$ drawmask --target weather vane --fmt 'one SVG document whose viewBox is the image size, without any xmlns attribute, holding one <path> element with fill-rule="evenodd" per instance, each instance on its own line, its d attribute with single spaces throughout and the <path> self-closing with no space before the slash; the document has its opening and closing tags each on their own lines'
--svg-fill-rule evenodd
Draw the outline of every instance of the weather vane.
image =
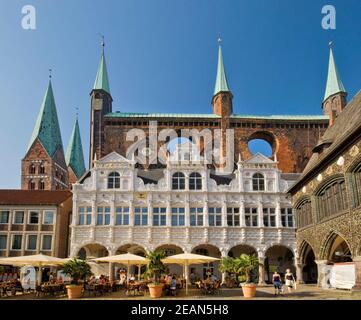
<svg viewBox="0 0 361 320">
<path fill-rule="evenodd" d="M 52 77 L 52 69 L 49 69 L 49 79 L 53 78 Z"/>
<path fill-rule="evenodd" d="M 220 33 L 218 39 L 218 41 L 217 39 L 219 46 L 221 44 L 222 40 Z"/>
<path fill-rule="evenodd" d="M 77 107 L 75 107 L 76 113 L 76 117 L 78 117 L 79 113 L 79 108 Z"/>
<path fill-rule="evenodd" d="M 329 48 L 332 48 L 333 46 L 333 42 L 331 40 L 329 43 Z"/>
</svg>

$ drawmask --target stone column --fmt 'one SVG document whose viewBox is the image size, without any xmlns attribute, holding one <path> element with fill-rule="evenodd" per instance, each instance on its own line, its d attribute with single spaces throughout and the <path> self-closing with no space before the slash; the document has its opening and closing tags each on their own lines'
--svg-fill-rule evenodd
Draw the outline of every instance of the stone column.
<svg viewBox="0 0 361 320">
<path fill-rule="evenodd" d="M 317 286 L 320 287 L 326 288 L 328 287 L 327 282 L 327 260 L 315 260 L 315 262 L 317 265 L 318 273 L 318 277 Z"/>
<path fill-rule="evenodd" d="M 203 212 L 204 221 L 203 225 L 206 227 L 210 226 L 209 225 L 209 221 L 208 204 L 208 200 L 206 200 L 204 201 Z"/>
<path fill-rule="evenodd" d="M 244 200 L 241 200 L 240 205 L 240 227 L 245 227 L 245 211 Z"/>
<path fill-rule="evenodd" d="M 265 278 L 265 267 L 264 265 L 265 261 L 265 257 L 260 256 L 258 259 L 259 259 L 259 280 L 258 285 L 262 286 L 266 285 Z"/>
<path fill-rule="evenodd" d="M 187 195 L 187 198 L 185 202 L 185 226 L 188 227 L 190 226 L 190 208 L 189 195 Z"/>
<path fill-rule="evenodd" d="M 129 206 L 129 226 L 134 226 L 134 206 L 132 201 L 130 201 Z"/>
<path fill-rule="evenodd" d="M 114 271 L 115 271 L 114 267 L 114 263 L 109 263 L 109 280 L 110 282 L 114 281 Z"/>
<path fill-rule="evenodd" d="M 167 227 L 171 227 L 171 204 L 169 199 L 167 202 L 166 217 L 166 225 Z"/>
<path fill-rule="evenodd" d="M 356 256 L 353 260 L 353 261 L 355 264 L 355 284 L 353 288 L 352 289 L 353 293 L 355 291 L 360 292 L 361 290 L 361 256 Z"/>
<path fill-rule="evenodd" d="M 258 212 L 258 226 L 260 227 L 264 227 L 264 223 L 263 218 L 264 214 L 263 213 L 263 205 L 261 200 L 259 200 L 257 208 Z"/>
<path fill-rule="evenodd" d="M 97 214 L 96 195 L 95 198 L 93 198 L 91 202 L 92 212 L 92 217 L 91 226 L 96 226 Z M 85 219 L 87 219 L 87 216 L 85 216 Z M 86 221 L 85 222 L 86 224 Z"/>
<path fill-rule="evenodd" d="M 223 227 L 227 227 L 227 204 L 226 199 L 223 199 L 222 202 L 222 225 Z"/>
<path fill-rule="evenodd" d="M 297 262 L 296 263 L 296 275 L 297 283 L 300 284 L 304 284 L 303 273 L 303 269 L 305 265 L 306 264 L 304 264 Z"/>
<path fill-rule="evenodd" d="M 221 282 L 222 280 L 221 284 L 224 285 L 226 284 L 226 272 L 222 272 L 221 277 Z M 227 253 L 226 250 L 222 250 L 221 253 L 221 258 L 223 258 L 227 257 Z"/>
<path fill-rule="evenodd" d="M 276 226 L 277 228 L 281 228 L 282 227 L 281 214 L 281 208 L 279 200 L 276 203 L 275 214 L 276 212 Z"/>
</svg>

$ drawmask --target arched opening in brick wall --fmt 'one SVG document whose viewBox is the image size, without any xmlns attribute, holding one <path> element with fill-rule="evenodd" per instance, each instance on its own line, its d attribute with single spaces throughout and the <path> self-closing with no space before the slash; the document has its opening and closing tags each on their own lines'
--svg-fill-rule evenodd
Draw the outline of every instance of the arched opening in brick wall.
<svg viewBox="0 0 361 320">
<path fill-rule="evenodd" d="M 257 153 L 261 153 L 267 157 L 272 157 L 276 151 L 276 140 L 273 134 L 268 132 L 263 131 L 259 131 L 254 133 L 248 138 L 248 146 L 249 152 L 253 155 Z"/>
</svg>

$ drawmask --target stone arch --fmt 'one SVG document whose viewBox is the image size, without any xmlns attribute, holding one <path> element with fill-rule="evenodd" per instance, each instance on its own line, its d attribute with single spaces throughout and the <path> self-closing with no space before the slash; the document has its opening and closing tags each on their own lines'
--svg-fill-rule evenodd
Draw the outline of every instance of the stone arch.
<svg viewBox="0 0 361 320">
<path fill-rule="evenodd" d="M 309 242 L 305 240 L 303 240 L 299 248 L 300 248 L 299 253 L 299 264 L 301 265 L 302 271 L 302 277 L 304 282 L 307 283 L 317 283 L 318 274 L 318 270 L 316 262 L 316 256 L 315 252 L 313 248 Z"/>
<path fill-rule="evenodd" d="M 257 139 L 266 141 L 271 147 L 272 151 L 272 155 L 276 154 L 277 153 L 279 148 L 278 141 L 275 135 L 271 132 L 267 131 L 264 131 L 260 130 L 262 131 L 257 131 L 252 133 L 247 139 L 247 146 L 250 141 L 255 140 Z M 248 151 L 251 155 L 253 153 L 248 149 Z"/>
<path fill-rule="evenodd" d="M 358 207 L 361 203 L 361 186 L 360 182 L 361 172 L 361 155 L 360 153 L 351 163 L 346 169 L 346 171 L 345 175 L 348 181 L 347 186 L 349 187 L 350 191 L 350 198 L 353 207 Z"/>
<path fill-rule="evenodd" d="M 195 265 L 191 266 L 190 271 L 192 274 L 192 270 L 196 275 L 196 276 L 202 279 L 206 278 L 206 274 L 208 270 L 218 278 L 220 279 L 221 278 L 221 274 L 219 270 L 219 261 L 199 265 Z M 212 244 L 207 243 L 203 244 L 199 244 L 192 247 L 191 253 L 199 254 L 217 258 L 221 259 L 221 249 L 214 245 Z"/>
<path fill-rule="evenodd" d="M 296 209 L 302 204 L 307 201 L 311 201 L 311 197 L 308 195 L 303 195 L 294 202 L 293 207 Z"/>
<path fill-rule="evenodd" d="M 335 231 L 331 231 L 324 239 L 321 243 L 320 253 L 319 256 L 321 260 L 328 260 L 334 262 L 343 262 L 352 261 L 352 248 L 349 243 L 346 237 L 340 233 Z M 337 252 L 342 252 L 345 256 L 338 256 Z"/>
<path fill-rule="evenodd" d="M 265 279 L 266 281 L 271 282 L 272 277 L 272 273 L 276 270 L 282 275 L 286 273 L 286 269 L 291 269 L 291 272 L 295 273 L 296 269 L 294 264 L 295 260 L 295 256 L 294 249 L 287 245 L 281 244 L 275 244 L 267 247 L 264 253 L 265 261 L 264 259 Z"/>
<path fill-rule="evenodd" d="M 332 175 L 328 177 L 322 181 L 320 183 L 314 190 L 313 195 L 317 196 L 319 193 L 331 183 L 332 183 L 336 181 L 343 180 L 341 179 L 345 180 L 345 176 L 343 174 L 339 173 Z"/>
<path fill-rule="evenodd" d="M 257 249 L 253 246 L 248 244 L 242 243 L 234 245 L 230 248 L 229 249 L 227 255 L 234 258 L 238 257 L 242 254 L 256 254 L 258 257 L 258 253 Z"/>
<path fill-rule="evenodd" d="M 84 248 L 86 247 L 89 248 L 89 246 L 94 245 L 102 247 L 104 247 L 107 251 L 109 253 L 111 252 L 111 248 L 108 246 L 100 242 L 96 241 L 90 241 L 84 241 L 72 248 L 70 255 L 72 257 L 77 257 L 78 253 L 83 247 L 86 252 L 88 250 Z"/>
<path fill-rule="evenodd" d="M 155 249 L 155 251 L 159 250 L 163 250 L 167 256 L 169 256 L 183 253 L 186 251 L 181 246 L 173 244 L 170 244 L 166 243 L 168 244 L 164 244 L 158 245 Z M 183 274 L 184 271 L 182 266 L 174 264 L 169 264 L 171 265 L 167 265 L 167 272 L 173 274 L 179 275 Z"/>
<path fill-rule="evenodd" d="M 127 252 L 134 254 L 144 256 L 146 255 L 147 251 L 145 247 L 139 244 L 135 243 L 126 243 L 119 245 L 115 251 L 115 254 L 120 254 L 129 253 Z"/>
<path fill-rule="evenodd" d="M 117 247 L 116 251 L 115 252 L 116 255 L 120 254 L 131 253 L 136 255 L 145 257 L 147 253 L 147 250 L 143 246 L 136 243 L 124 243 Z M 130 274 L 132 274 L 140 279 L 142 274 L 146 271 L 146 266 L 144 265 L 139 266 L 135 265 L 129 267 Z M 115 269 L 115 274 L 118 275 L 120 270 L 128 271 L 123 267 L 125 266 L 118 265 Z"/>
<path fill-rule="evenodd" d="M 90 259 L 103 257 L 109 255 L 109 248 L 108 248 L 103 244 L 96 242 L 88 242 L 90 243 L 83 244 L 79 246 L 78 247 L 74 252 L 75 256 L 79 256 L 80 254 L 83 255 L 79 258 L 87 259 Z"/>
<path fill-rule="evenodd" d="M 184 251 L 186 250 L 182 247 L 178 245 L 167 243 L 165 244 L 161 244 L 157 246 L 154 250 L 155 251 L 159 250 L 163 250 L 166 254 L 167 256 L 174 255 L 182 253 L 186 252 Z"/>
</svg>

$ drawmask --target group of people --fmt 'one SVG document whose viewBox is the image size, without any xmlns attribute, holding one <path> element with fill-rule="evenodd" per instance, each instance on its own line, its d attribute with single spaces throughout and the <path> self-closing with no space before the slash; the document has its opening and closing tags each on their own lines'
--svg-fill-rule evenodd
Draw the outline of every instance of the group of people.
<svg viewBox="0 0 361 320">
<path fill-rule="evenodd" d="M 272 277 L 272 282 L 274 285 L 275 290 L 275 294 L 276 296 L 284 292 L 283 288 L 283 284 L 281 276 L 278 271 L 275 271 Z M 294 277 L 293 274 L 290 269 L 287 269 L 285 275 L 285 286 L 287 287 L 288 293 L 290 293 L 294 290 L 296 290 L 296 282 Z"/>
<path fill-rule="evenodd" d="M 109 283 L 109 279 L 105 275 L 101 275 L 98 277 L 96 277 L 93 275 L 89 278 L 88 283 L 89 284 L 99 284 L 103 285 Z"/>
</svg>

